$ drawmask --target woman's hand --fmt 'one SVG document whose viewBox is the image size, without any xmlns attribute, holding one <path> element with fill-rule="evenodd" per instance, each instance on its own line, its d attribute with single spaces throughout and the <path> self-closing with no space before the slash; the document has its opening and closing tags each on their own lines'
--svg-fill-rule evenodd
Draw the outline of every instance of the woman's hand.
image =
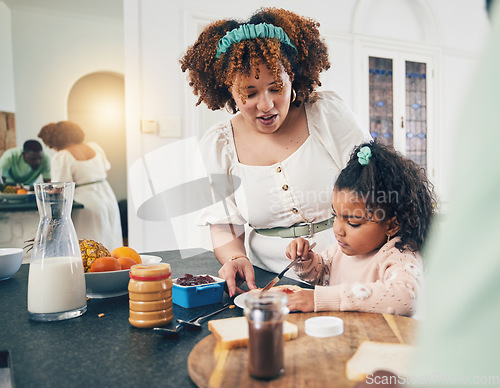
<svg viewBox="0 0 500 388">
<path fill-rule="evenodd" d="M 303 238 L 299 237 L 294 240 L 288 245 L 285 253 L 288 258 L 293 261 L 297 256 L 302 256 L 302 261 L 310 260 L 309 253 L 310 255 L 310 246 L 309 241 Z"/>
<path fill-rule="evenodd" d="M 224 279 L 228 288 L 228 292 L 230 297 L 236 294 L 240 294 L 245 292 L 238 287 L 245 281 L 249 289 L 256 289 L 255 280 L 255 275 L 253 267 L 250 261 L 245 257 L 242 257 L 226 262 L 221 268 L 218 273 L 220 278 Z"/>
<path fill-rule="evenodd" d="M 310 312 L 314 312 L 315 305 L 314 302 L 314 290 L 303 289 L 288 295 L 288 300 L 287 307 L 292 311 Z"/>
</svg>

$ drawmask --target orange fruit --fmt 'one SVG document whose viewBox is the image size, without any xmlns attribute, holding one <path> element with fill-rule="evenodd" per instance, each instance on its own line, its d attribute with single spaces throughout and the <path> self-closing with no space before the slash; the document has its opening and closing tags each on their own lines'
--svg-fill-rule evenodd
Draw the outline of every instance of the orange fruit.
<svg viewBox="0 0 500 388">
<path fill-rule="evenodd" d="M 122 271 L 123 270 L 130 269 L 131 267 L 132 266 L 137 264 L 137 262 L 131 258 L 127 257 L 121 257 L 117 259 L 121 266 Z"/>
<path fill-rule="evenodd" d="M 132 258 L 136 263 L 137 264 L 142 264 L 142 260 L 140 256 L 135 250 L 131 248 L 126 246 L 122 246 L 122 247 L 115 248 L 115 249 L 111 251 L 111 256 L 116 258 L 117 259 L 121 257 L 125 257 Z"/>
<path fill-rule="evenodd" d="M 27 190 L 21 188 L 17 190 L 17 194 L 27 194 Z"/>
<path fill-rule="evenodd" d="M 117 258 L 112 257 L 108 257 L 104 256 L 106 257 L 101 257 L 96 259 L 92 264 L 89 270 L 89 272 L 101 272 L 121 270 L 122 268 L 120 263 Z"/>
</svg>

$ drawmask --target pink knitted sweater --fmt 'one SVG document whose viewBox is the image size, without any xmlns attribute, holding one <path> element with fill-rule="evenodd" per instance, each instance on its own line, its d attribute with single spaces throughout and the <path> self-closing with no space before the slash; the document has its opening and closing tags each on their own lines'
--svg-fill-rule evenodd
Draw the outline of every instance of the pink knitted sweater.
<svg viewBox="0 0 500 388">
<path fill-rule="evenodd" d="M 416 299 L 423 272 L 421 255 L 406 250 L 402 252 L 394 246 L 398 238 L 393 238 L 377 251 L 361 256 L 347 256 L 341 251 L 340 247 L 336 244 L 320 254 L 314 254 L 314 258 L 295 267 L 297 275 L 306 281 L 316 285 L 314 290 L 315 306 L 315 311 L 354 311 L 380 313 L 385 313 L 410 316 L 415 313 Z"/>
</svg>

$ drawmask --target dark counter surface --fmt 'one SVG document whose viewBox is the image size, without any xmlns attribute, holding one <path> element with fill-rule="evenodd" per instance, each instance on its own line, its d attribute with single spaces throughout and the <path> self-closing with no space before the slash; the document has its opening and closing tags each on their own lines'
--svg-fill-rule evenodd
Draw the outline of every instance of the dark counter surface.
<svg viewBox="0 0 500 388">
<path fill-rule="evenodd" d="M 201 331 L 184 330 L 177 339 L 167 338 L 151 329 L 139 329 L 131 326 L 128 320 L 128 295 L 105 299 L 90 299 L 87 303 L 88 310 L 82 317 L 56 322 L 37 322 L 29 319 L 27 308 L 27 288 L 29 265 L 24 263 L 18 272 L 10 279 L 0 282 L 0 351 L 9 350 L 15 387 L 194 387 L 187 370 L 187 359 L 193 347 L 210 333 L 205 321 Z M 220 266 L 212 252 L 201 249 L 192 249 L 180 251 L 151 252 L 147 254 L 161 256 L 163 261 L 171 264 L 173 278 L 182 276 L 186 273 L 217 275 Z M 188 309 L 173 304 L 174 319 L 188 319 L 205 311 L 209 312 L 220 308 L 222 304 L 217 304 Z M 276 275 L 256 268 L 256 283 L 261 288 Z M 218 319 L 244 315 L 242 309 L 237 308 L 227 309 L 211 319 Z M 284 277 L 279 284 L 300 284 L 293 280 Z M 230 300 L 225 293 L 223 303 Z M 173 321 L 167 328 L 175 326 Z"/>
</svg>

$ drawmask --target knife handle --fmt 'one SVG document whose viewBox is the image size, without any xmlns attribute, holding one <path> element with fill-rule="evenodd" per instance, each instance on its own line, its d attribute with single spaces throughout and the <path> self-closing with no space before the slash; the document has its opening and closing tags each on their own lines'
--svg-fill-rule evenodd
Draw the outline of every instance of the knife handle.
<svg viewBox="0 0 500 388">
<path fill-rule="evenodd" d="M 317 245 L 317 242 L 313 242 L 315 243 L 311 244 L 307 252 L 307 253 L 311 252 L 313 248 Z M 301 259 L 302 257 L 302 255 L 298 256 L 297 258 Z M 300 259 L 299 262 L 301 261 Z"/>
</svg>

